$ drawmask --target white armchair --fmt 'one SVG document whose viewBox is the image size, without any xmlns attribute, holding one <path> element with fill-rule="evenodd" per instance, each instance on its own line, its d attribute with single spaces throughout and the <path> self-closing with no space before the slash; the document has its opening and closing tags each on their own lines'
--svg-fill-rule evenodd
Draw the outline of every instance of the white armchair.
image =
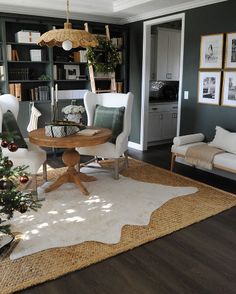
<svg viewBox="0 0 236 294">
<path fill-rule="evenodd" d="M 6 148 L 2 148 L 2 152 L 4 156 L 6 156 L 13 162 L 13 166 L 25 165 L 29 167 L 25 170 L 30 173 L 34 182 L 36 189 L 37 185 L 36 176 L 39 169 L 43 163 L 43 176 L 46 181 L 47 176 L 46 167 L 46 151 L 35 145 L 30 143 L 28 139 L 25 139 L 28 148 L 18 148 L 16 152 L 11 152 Z M 0 134 L 2 131 L 3 114 L 9 110 L 12 112 L 16 119 L 18 115 L 19 109 L 19 103 L 16 97 L 12 95 L 8 94 L 0 95 Z"/>
<path fill-rule="evenodd" d="M 88 126 L 93 126 L 95 110 L 96 110 L 96 105 L 99 105 L 107 107 L 125 107 L 123 122 L 123 130 L 117 137 L 115 143 L 107 142 L 103 144 L 98 145 L 89 147 L 83 147 L 77 148 L 78 152 L 82 155 L 90 155 L 95 157 L 106 158 L 110 158 L 114 159 L 114 176 L 116 180 L 119 176 L 120 166 L 119 162 L 120 156 L 124 157 L 126 167 L 128 164 L 128 158 L 127 154 L 128 144 L 128 139 L 131 129 L 131 116 L 133 101 L 133 94 L 129 92 L 128 94 L 113 93 L 97 94 L 90 92 L 86 92 L 84 99 L 84 103 L 87 114 L 88 121 L 87 122 Z"/>
</svg>

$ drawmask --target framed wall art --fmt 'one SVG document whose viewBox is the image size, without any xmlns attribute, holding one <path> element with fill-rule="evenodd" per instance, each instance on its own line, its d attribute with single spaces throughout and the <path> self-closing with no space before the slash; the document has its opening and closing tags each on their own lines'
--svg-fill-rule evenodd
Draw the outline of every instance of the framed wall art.
<svg viewBox="0 0 236 294">
<path fill-rule="evenodd" d="M 221 72 L 219 71 L 215 71 L 209 72 L 211 71 L 205 72 L 199 72 L 199 76 L 198 95 L 198 102 L 201 103 L 216 105 L 219 105 L 220 100 L 220 96 L 221 76 Z"/>
<path fill-rule="evenodd" d="M 225 60 L 225 68 L 228 69 L 236 69 L 236 33 L 227 33 L 226 36 L 226 43 Z"/>
<path fill-rule="evenodd" d="M 223 48 L 224 34 L 215 34 L 213 35 L 205 35 L 201 36 L 200 57 L 200 68 L 203 69 L 218 69 L 222 68 L 223 56 Z"/>
<path fill-rule="evenodd" d="M 222 96 L 222 100 L 221 104 L 224 106 L 229 106 L 236 107 L 236 71 L 225 71 L 224 74 L 223 81 Z"/>
<path fill-rule="evenodd" d="M 80 76 L 80 66 L 78 65 L 64 65 L 64 68 L 66 76 L 66 80 L 78 80 Z"/>
</svg>

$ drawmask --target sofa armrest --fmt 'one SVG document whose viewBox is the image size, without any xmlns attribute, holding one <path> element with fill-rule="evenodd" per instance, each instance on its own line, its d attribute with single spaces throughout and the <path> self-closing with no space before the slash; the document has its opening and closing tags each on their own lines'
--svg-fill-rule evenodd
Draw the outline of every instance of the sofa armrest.
<svg viewBox="0 0 236 294">
<path fill-rule="evenodd" d="M 205 137 L 204 134 L 200 133 L 197 133 L 195 134 L 186 135 L 182 136 L 178 136 L 173 139 L 173 143 L 175 146 L 179 146 L 188 144 L 192 143 L 201 142 L 203 141 Z"/>
</svg>

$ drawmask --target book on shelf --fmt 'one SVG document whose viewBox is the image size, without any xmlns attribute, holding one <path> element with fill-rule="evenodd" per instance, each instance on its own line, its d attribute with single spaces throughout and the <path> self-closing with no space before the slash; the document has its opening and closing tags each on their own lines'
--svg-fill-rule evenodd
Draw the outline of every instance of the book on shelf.
<svg viewBox="0 0 236 294">
<path fill-rule="evenodd" d="M 8 45 L 6 45 L 7 60 L 8 61 L 12 61 L 12 47 L 9 43 Z"/>
<path fill-rule="evenodd" d="M 80 57 L 80 61 L 81 63 L 85 62 L 86 64 L 87 60 L 86 50 L 79 50 Z"/>
<path fill-rule="evenodd" d="M 12 55 L 11 60 L 14 61 L 19 61 L 19 57 L 18 53 L 16 49 L 12 49 L 11 52 Z"/>
<path fill-rule="evenodd" d="M 3 80 L 1 81 L 5 80 L 5 72 L 4 67 L 2 64 L 0 67 L 0 80 Z"/>
<path fill-rule="evenodd" d="M 50 99 L 49 94 L 49 87 L 47 86 L 38 86 L 40 87 L 32 88 L 30 90 L 30 100 L 33 101 L 48 101 Z"/>
<path fill-rule="evenodd" d="M 29 68 L 12 68 L 14 69 L 9 69 L 9 80 L 29 80 Z"/>
<path fill-rule="evenodd" d="M 18 101 L 22 101 L 22 90 L 21 83 L 10 83 L 9 86 L 9 91 L 11 95 L 15 96 L 18 100 Z"/>
</svg>

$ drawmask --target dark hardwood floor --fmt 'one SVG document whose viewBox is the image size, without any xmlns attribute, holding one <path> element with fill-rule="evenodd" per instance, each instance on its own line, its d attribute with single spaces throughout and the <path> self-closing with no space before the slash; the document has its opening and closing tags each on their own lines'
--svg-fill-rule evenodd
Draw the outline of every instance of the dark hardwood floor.
<svg viewBox="0 0 236 294">
<path fill-rule="evenodd" d="M 173 294 L 230 294 L 236 293 L 236 207 L 215 216 L 159 239 L 86 268 L 45 283 L 19 292 L 27 294 L 65 294 L 69 293 L 94 294 Z M 236 194 L 236 186 L 234 181 L 230 180 L 176 163 L 176 172 Z M 170 144 L 149 148 L 148 152 L 140 152 L 130 149 L 129 154 L 133 157 L 164 168 L 169 168 L 170 158 Z M 60 166 L 60 161 L 52 157 L 48 161 L 56 166 Z"/>
</svg>

